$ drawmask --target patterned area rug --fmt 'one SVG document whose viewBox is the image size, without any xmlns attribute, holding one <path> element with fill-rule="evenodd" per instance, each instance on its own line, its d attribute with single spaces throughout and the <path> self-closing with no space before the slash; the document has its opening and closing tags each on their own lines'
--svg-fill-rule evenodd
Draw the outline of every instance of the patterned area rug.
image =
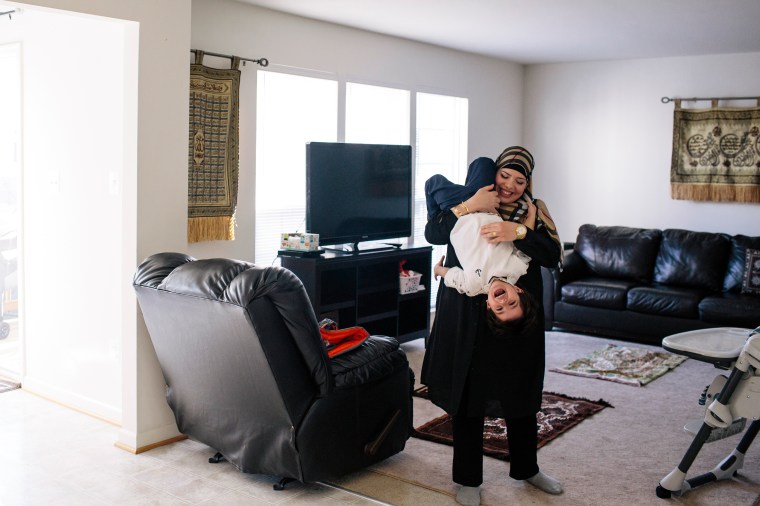
<svg viewBox="0 0 760 506">
<path fill-rule="evenodd" d="M 18 383 L 0 379 L 0 393 L 2 393 L 20 388 L 21 385 Z"/>
<path fill-rule="evenodd" d="M 585 357 L 573 361 L 564 367 L 549 369 L 553 372 L 595 378 L 621 383 L 633 386 L 644 386 L 684 362 L 687 357 L 664 352 L 656 352 L 638 347 L 617 346 L 609 344 L 604 347 L 594 351 Z"/>
<path fill-rule="evenodd" d="M 611 405 L 604 400 L 592 401 L 544 391 L 541 411 L 537 414 L 537 422 L 539 427 L 537 448 L 541 448 L 549 442 L 590 416 Z M 506 427 L 504 420 L 500 418 L 485 417 L 483 454 L 505 461 L 509 461 L 509 450 Z M 444 415 L 430 421 L 415 429 L 412 437 L 450 445 L 453 441 L 453 425 L 450 415 Z M 415 396 L 427 398 L 427 387 L 422 386 L 414 391 Z"/>
</svg>

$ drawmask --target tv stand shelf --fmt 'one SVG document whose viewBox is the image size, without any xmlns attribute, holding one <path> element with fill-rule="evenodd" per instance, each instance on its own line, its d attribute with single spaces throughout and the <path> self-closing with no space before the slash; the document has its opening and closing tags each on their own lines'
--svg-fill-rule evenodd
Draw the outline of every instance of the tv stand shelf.
<svg viewBox="0 0 760 506">
<path fill-rule="evenodd" d="M 427 336 L 430 322 L 431 266 L 432 246 L 423 246 L 353 252 L 328 252 L 318 257 L 306 257 L 280 252 L 281 265 L 295 273 L 303 283 L 318 319 L 331 318 L 342 328 L 362 325 L 370 334 L 392 336 L 403 342 Z M 403 267 L 422 274 L 420 284 L 425 287 L 416 293 L 399 295 L 399 262 L 407 260 Z"/>
</svg>

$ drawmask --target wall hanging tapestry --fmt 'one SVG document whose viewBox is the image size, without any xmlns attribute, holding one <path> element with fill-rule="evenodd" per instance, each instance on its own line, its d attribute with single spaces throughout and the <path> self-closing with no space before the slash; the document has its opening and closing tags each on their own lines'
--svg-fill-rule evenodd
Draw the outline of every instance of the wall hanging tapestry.
<svg viewBox="0 0 760 506">
<path fill-rule="evenodd" d="M 550 392 L 543 392 L 543 396 L 541 409 L 537 415 L 538 433 L 538 439 L 537 448 L 541 448 L 549 442 L 578 424 L 586 418 L 612 405 L 603 400 L 593 401 Z M 484 427 L 484 435 L 483 454 L 505 461 L 509 461 L 509 448 L 507 438 L 506 425 L 503 419 L 486 417 Z M 412 435 L 417 438 L 450 445 L 453 445 L 453 424 L 449 415 L 444 415 L 430 421 L 415 429 Z M 426 397 L 425 386 L 415 391 L 415 396 Z"/>
<path fill-rule="evenodd" d="M 634 386 L 642 386 L 665 374 L 685 361 L 687 357 L 664 352 L 657 352 L 638 347 L 619 346 L 608 344 L 584 357 L 575 360 L 560 368 L 553 368 L 549 371 L 560 373 L 606 380 Z"/>
<path fill-rule="evenodd" d="M 673 199 L 707 201 L 760 202 L 760 107 L 740 108 L 682 109 L 679 100 L 675 100 L 672 161 L 671 168 L 671 193 Z"/>
<path fill-rule="evenodd" d="M 188 241 L 192 243 L 213 240 L 234 240 L 235 213 L 237 200 L 239 151 L 238 147 L 240 59 L 233 56 L 230 70 L 205 67 L 202 63 L 204 52 L 196 51 L 195 64 L 191 64 L 190 81 L 190 113 L 188 191 Z"/>
</svg>

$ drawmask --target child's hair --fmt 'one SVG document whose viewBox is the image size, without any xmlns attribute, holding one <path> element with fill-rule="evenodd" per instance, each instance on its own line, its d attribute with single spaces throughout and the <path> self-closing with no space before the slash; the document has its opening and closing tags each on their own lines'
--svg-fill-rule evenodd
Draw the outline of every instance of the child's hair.
<svg viewBox="0 0 760 506">
<path fill-rule="evenodd" d="M 525 291 L 521 291 L 518 295 L 523 312 L 523 316 L 515 320 L 507 321 L 502 321 L 498 319 L 490 308 L 487 309 L 487 323 L 492 333 L 496 337 L 506 337 L 510 335 L 521 335 L 527 332 L 535 323 L 538 317 L 538 305 L 534 297 Z"/>
</svg>

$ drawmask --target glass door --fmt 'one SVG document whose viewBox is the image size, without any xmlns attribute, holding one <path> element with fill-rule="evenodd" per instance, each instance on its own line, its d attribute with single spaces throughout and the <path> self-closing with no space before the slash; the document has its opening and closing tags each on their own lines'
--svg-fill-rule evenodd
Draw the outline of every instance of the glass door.
<svg viewBox="0 0 760 506">
<path fill-rule="evenodd" d="M 21 150 L 21 87 L 20 64 L 20 43 L 0 45 L 0 75 L 4 76 L 0 81 L 0 99 L 3 105 L 0 117 L 0 375 L 16 379 L 21 377 L 21 352 L 19 326 L 18 240 L 20 224 Z"/>
</svg>

